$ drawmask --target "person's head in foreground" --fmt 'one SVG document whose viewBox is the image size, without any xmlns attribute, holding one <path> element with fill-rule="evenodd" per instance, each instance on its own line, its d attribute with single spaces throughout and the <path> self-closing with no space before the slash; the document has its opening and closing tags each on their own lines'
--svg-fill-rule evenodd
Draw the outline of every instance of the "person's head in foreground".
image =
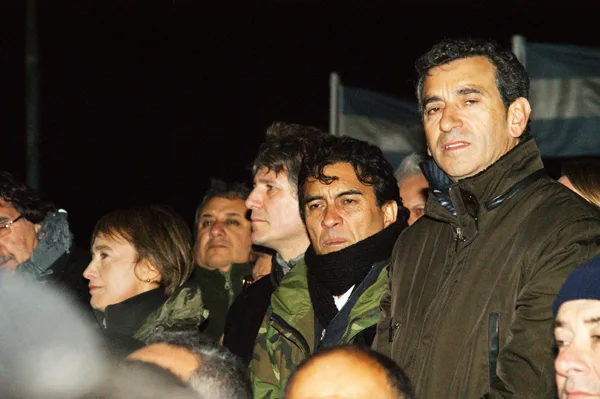
<svg viewBox="0 0 600 399">
<path fill-rule="evenodd" d="M 414 152 L 403 159 L 395 174 L 402 203 L 410 212 L 410 216 L 408 220 L 408 225 L 412 225 L 417 220 L 423 216 L 425 206 L 427 199 L 427 193 L 429 184 L 420 168 L 419 164 L 424 161 L 422 157 Z"/>
<path fill-rule="evenodd" d="M 130 355 L 127 360 L 136 361 L 141 361 L 155 364 L 169 371 L 185 382 L 197 393 L 203 398 L 220 399 L 252 399 L 252 388 L 247 369 L 238 358 L 226 349 L 209 340 L 196 330 L 186 329 L 172 329 L 158 332 L 150 345 L 140 349 Z"/>
<path fill-rule="evenodd" d="M 576 193 L 595 206 L 600 207 L 600 159 L 581 159 L 565 162 L 562 167 L 562 175 L 558 181 Z"/>
<path fill-rule="evenodd" d="M 101 341 L 96 331 L 88 325 L 79 309 L 61 292 L 51 285 L 37 284 L 18 275 L 0 269 L 0 330 L 2 334 L 0 341 L 0 398 L 47 398 L 76 399 L 93 390 L 103 380 L 108 362 L 100 346 Z"/>
<path fill-rule="evenodd" d="M 365 349 L 350 345 L 329 347 L 317 353 L 303 362 L 289 380 L 285 393 L 285 399 L 376 399 L 415 399 L 413 389 L 408 378 L 398 365 L 389 358 L 370 349 Z"/>
<path fill-rule="evenodd" d="M 558 349 L 558 355 L 555 361 L 556 380 L 559 398 L 563 399 L 579 397 L 600 397 L 600 256 L 573 272 L 567 279 L 557 295 L 553 309 L 555 317 L 554 335 Z"/>
<path fill-rule="evenodd" d="M 83 275 L 88 279 L 91 296 L 91 306 L 98 311 L 104 312 L 107 306 L 114 305 L 154 289 L 161 289 L 167 298 L 190 277 L 193 265 L 191 246 L 191 233 L 184 219 L 176 213 L 159 206 L 141 206 L 114 211 L 104 216 L 97 222 L 92 237 L 92 260 Z"/>
<path fill-rule="evenodd" d="M 516 146 L 528 128 L 528 122 L 531 110 L 528 100 L 529 82 L 525 69 L 512 52 L 493 42 L 468 39 L 449 39 L 437 44 L 415 63 L 418 74 L 417 97 L 420 105 L 429 153 L 441 169 L 454 181 L 474 176 L 485 170 Z"/>
</svg>

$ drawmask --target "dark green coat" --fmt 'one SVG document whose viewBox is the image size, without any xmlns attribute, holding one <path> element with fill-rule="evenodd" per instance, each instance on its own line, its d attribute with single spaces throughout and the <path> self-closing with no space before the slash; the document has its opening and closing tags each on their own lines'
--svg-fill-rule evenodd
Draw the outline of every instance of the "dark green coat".
<svg viewBox="0 0 600 399">
<path fill-rule="evenodd" d="M 248 263 L 246 264 L 234 264 L 230 270 L 231 284 L 228 284 L 225 274 L 217 270 L 211 270 L 201 267 L 196 267 L 192 276 L 191 280 L 200 287 L 204 303 L 210 314 L 209 318 L 202 326 L 201 331 L 214 341 L 219 341 L 223 333 L 228 310 L 236 296 L 240 294 L 243 288 L 243 282 L 244 278 L 252 275 L 253 264 Z"/>
<path fill-rule="evenodd" d="M 458 216 L 453 215 L 430 195 L 422 218 L 401 234 L 394 249 L 390 277 L 391 289 L 382 300 L 382 318 L 378 325 L 375 348 L 388 355 L 402 367 L 415 385 L 417 397 L 422 399 L 531 398 L 554 398 L 556 393 L 553 363 L 552 304 L 559 289 L 570 272 L 600 253 L 600 212 L 558 182 L 543 176 L 523 185 L 523 180 L 544 168 L 535 141 L 531 139 L 519 145 L 482 173 L 453 183 L 449 195 Z"/>
</svg>

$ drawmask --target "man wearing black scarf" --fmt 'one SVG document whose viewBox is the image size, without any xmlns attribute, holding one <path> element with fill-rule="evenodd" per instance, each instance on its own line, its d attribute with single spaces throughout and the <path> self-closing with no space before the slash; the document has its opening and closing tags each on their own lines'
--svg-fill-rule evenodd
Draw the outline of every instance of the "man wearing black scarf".
<svg viewBox="0 0 600 399">
<path fill-rule="evenodd" d="M 300 213 L 307 230 L 311 244 L 306 252 L 304 262 L 297 265 L 286 275 L 272 297 L 271 304 L 258 336 L 251 366 L 255 398 L 278 398 L 291 374 L 301 361 L 322 348 L 347 343 L 370 347 L 375 334 L 375 328 L 379 315 L 379 302 L 388 285 L 387 265 L 396 240 L 407 224 L 408 212 L 402 208 L 392 167 L 388 164 L 379 148 L 362 141 L 346 137 L 330 136 L 322 140 L 318 149 L 306 155 L 298 176 L 298 194 Z"/>
</svg>

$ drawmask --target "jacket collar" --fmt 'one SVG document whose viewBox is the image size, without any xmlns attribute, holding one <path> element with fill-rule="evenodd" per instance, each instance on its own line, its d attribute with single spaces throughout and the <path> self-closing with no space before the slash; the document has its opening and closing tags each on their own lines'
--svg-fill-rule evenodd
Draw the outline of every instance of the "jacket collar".
<svg viewBox="0 0 600 399">
<path fill-rule="evenodd" d="M 467 213 L 474 217 L 484 208 L 485 212 L 492 211 L 515 194 L 545 174 L 539 150 L 533 138 L 530 137 L 518 145 L 485 170 L 474 176 L 460 180 L 449 187 L 448 191 L 450 200 L 459 213 Z M 434 196 L 429 197 L 425 211 L 427 215 L 447 221 L 454 219 L 448 210 L 442 206 Z M 438 184 L 437 180 L 429 183 Z"/>
<path fill-rule="evenodd" d="M 117 304 L 107 306 L 104 313 L 104 317 L 103 326 L 109 331 L 127 335 L 132 337 L 142 325 L 147 317 L 164 303 L 165 299 L 164 288 L 160 287 L 135 296 Z"/>
</svg>

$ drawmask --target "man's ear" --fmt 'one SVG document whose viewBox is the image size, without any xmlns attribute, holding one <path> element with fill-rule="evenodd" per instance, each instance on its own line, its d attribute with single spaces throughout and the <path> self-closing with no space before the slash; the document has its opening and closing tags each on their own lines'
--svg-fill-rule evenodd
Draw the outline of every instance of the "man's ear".
<svg viewBox="0 0 600 399">
<path fill-rule="evenodd" d="M 509 107 L 507 115 L 508 128 L 508 132 L 511 137 L 515 138 L 519 138 L 524 132 L 531 113 L 531 107 L 527 99 L 520 97 L 515 100 L 512 103 Z"/>
<path fill-rule="evenodd" d="M 42 226 L 41 222 L 40 224 L 34 224 L 34 230 L 36 234 L 39 232 Z"/>
<path fill-rule="evenodd" d="M 381 208 L 384 214 L 384 227 L 388 227 L 388 226 L 396 221 L 398 210 L 398 205 L 396 201 L 391 200 L 383 204 Z"/>
</svg>

